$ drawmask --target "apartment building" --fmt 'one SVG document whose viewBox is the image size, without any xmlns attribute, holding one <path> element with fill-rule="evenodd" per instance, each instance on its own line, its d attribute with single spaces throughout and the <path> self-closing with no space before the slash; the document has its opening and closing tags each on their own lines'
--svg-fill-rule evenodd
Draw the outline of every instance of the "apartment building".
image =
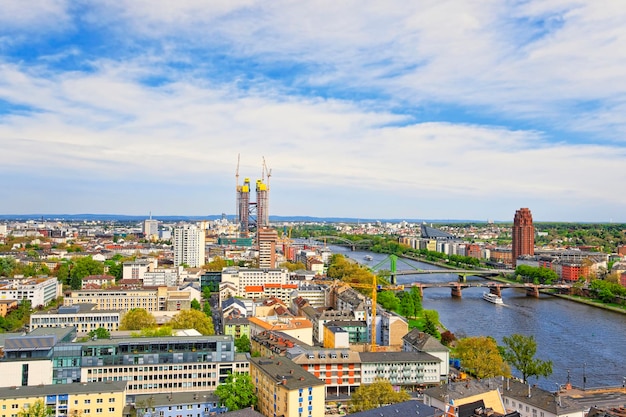
<svg viewBox="0 0 626 417">
<path fill-rule="evenodd" d="M 21 410 L 27 409 L 37 401 L 42 400 L 46 407 L 50 408 L 53 416 L 116 417 L 123 417 L 123 410 L 126 403 L 126 382 L 120 381 L 116 382 L 103 382 L 59 385 L 47 385 L 0 388 L 0 407 L 4 416 L 16 417 Z"/>
<path fill-rule="evenodd" d="M 302 367 L 287 358 L 263 358 L 251 357 L 250 362 L 250 372 L 258 400 L 257 408 L 265 417 L 323 417 L 325 413 L 325 393 L 324 382 L 302 369 Z"/>
<path fill-rule="evenodd" d="M 265 286 L 271 284 L 276 284 L 283 285 L 288 283 L 289 279 L 289 274 L 287 269 L 265 269 L 231 268 L 227 268 L 222 271 L 222 275 L 220 289 L 224 283 L 232 283 L 235 289 L 235 294 L 231 294 L 234 296 L 244 297 L 246 287 L 251 286 Z"/>
<path fill-rule="evenodd" d="M 31 302 L 31 306 L 34 308 L 41 306 L 45 306 L 49 303 L 62 295 L 62 287 L 56 277 L 49 277 L 26 278 L 8 278 L 0 280 L 0 300 L 17 300 L 19 304 L 25 299 Z"/>
<path fill-rule="evenodd" d="M 413 329 L 403 337 L 403 345 L 402 350 L 405 352 L 423 352 L 434 356 L 440 359 L 440 366 L 439 373 L 441 382 L 448 382 L 449 368 L 450 353 L 449 349 L 432 336 L 416 328 Z"/>
<path fill-rule="evenodd" d="M 376 380 L 381 378 L 389 381 L 392 385 L 406 388 L 419 387 L 426 385 L 440 384 L 440 365 L 441 359 L 427 353 L 421 352 L 360 352 L 362 376 L 361 383 L 370 384 Z"/>
<path fill-rule="evenodd" d="M 361 360 L 358 352 L 353 352 L 348 349 L 312 349 L 304 353 L 297 354 L 291 358 L 293 362 L 301 366 L 303 370 L 307 371 L 324 382 L 327 396 L 350 396 L 361 384 Z"/>
<path fill-rule="evenodd" d="M 282 332 L 294 338 L 307 345 L 313 345 L 312 334 L 312 325 L 310 321 L 301 317 L 281 317 L 272 316 L 268 317 L 249 317 L 248 320 L 250 324 L 250 337 L 263 332 L 268 331 Z"/>
</svg>

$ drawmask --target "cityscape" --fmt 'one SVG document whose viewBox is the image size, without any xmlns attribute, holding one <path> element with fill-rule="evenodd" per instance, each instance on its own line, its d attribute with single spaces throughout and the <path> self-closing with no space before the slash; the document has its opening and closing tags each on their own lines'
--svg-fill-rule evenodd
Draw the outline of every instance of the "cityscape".
<svg viewBox="0 0 626 417">
<path fill-rule="evenodd" d="M 0 221 L 0 417 L 491 417 L 626 417 L 626 223 L 625 116 L 626 8 L 618 1 L 567 0 L 382 2 L 145 0 L 88 2 L 83 0 L 0 0 L 0 177 L 3 189 Z"/>
</svg>

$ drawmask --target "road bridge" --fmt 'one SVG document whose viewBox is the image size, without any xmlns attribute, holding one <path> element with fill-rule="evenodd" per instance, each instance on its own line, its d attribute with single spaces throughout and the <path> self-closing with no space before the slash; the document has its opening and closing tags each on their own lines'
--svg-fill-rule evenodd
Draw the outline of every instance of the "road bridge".
<svg viewBox="0 0 626 417">
<path fill-rule="evenodd" d="M 572 285 L 566 284 L 549 285 L 545 284 L 513 283 L 487 282 L 489 283 L 475 282 L 471 283 L 463 282 L 424 283 L 416 282 L 405 284 L 405 289 L 408 287 L 415 287 L 419 288 L 420 294 L 423 298 L 423 291 L 428 288 L 451 288 L 451 297 L 462 297 L 462 290 L 467 288 L 478 287 L 482 287 L 487 289 L 492 293 L 500 297 L 503 289 L 525 289 L 527 296 L 539 298 L 540 290 L 548 289 L 557 290 L 560 294 L 572 295 Z"/>
</svg>

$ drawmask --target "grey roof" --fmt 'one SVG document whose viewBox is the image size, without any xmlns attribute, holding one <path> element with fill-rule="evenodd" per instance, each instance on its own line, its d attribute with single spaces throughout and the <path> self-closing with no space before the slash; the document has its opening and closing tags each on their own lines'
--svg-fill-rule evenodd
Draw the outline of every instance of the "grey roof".
<svg viewBox="0 0 626 417">
<path fill-rule="evenodd" d="M 455 239 L 454 235 L 447 233 L 435 228 L 427 226 L 423 224 L 421 226 L 421 238 L 446 239 Z"/>
<path fill-rule="evenodd" d="M 400 416 L 405 417 L 411 416 L 422 417 L 428 417 L 435 416 L 436 413 L 441 414 L 437 409 L 427 405 L 420 401 L 411 400 L 360 412 L 351 413 L 349 417 L 396 417 Z"/>
<path fill-rule="evenodd" d="M 431 352 L 448 351 L 449 349 L 432 336 L 428 334 L 423 332 L 416 328 L 414 328 L 408 333 L 403 337 L 404 342 L 414 347 L 419 350 L 427 352 Z"/>
<path fill-rule="evenodd" d="M 143 394 L 135 396 L 135 405 L 143 401 L 147 405 L 149 401 L 151 407 L 179 405 L 194 404 L 212 402 L 219 402 L 219 397 L 217 397 L 213 391 L 205 391 L 203 392 L 183 392 L 165 393 Z"/>
<path fill-rule="evenodd" d="M 84 345 L 100 345 L 121 344 L 135 344 L 133 345 L 160 343 L 186 343 L 212 341 L 231 341 L 233 340 L 231 336 L 217 335 L 212 336 L 188 336 L 178 337 L 174 336 L 154 337 L 130 337 L 119 339 L 101 339 L 91 340 L 81 343 Z"/>
<path fill-rule="evenodd" d="M 360 354 L 361 362 L 365 364 L 368 363 L 401 362 L 441 362 L 441 359 L 424 352 L 361 352 Z"/>
<path fill-rule="evenodd" d="M 225 318 L 224 321 L 224 326 L 229 325 L 248 325 L 250 324 L 248 318 L 243 317 L 245 318 Z"/>
<path fill-rule="evenodd" d="M 16 396 L 23 397 L 38 397 L 48 395 L 73 394 L 82 394 L 104 392 L 121 392 L 125 390 L 127 381 L 112 381 L 110 382 L 92 382 L 65 384 L 42 385 L 34 386 L 25 386 L 5 388 L 0 388 L 0 399 L 16 398 Z"/>
<path fill-rule="evenodd" d="M 485 379 L 483 380 L 470 380 L 462 382 L 454 383 L 428 388 L 424 392 L 425 395 L 434 398 L 443 399 L 447 397 L 450 400 L 455 400 L 483 394 L 494 390 L 499 389 L 499 384 L 493 379 Z"/>
<path fill-rule="evenodd" d="M 240 410 L 237 410 L 224 413 L 219 416 L 223 417 L 264 417 L 264 415 L 259 412 L 254 410 L 252 407 L 248 407 Z"/>
<path fill-rule="evenodd" d="M 324 385 L 324 382 L 305 370 L 299 365 L 285 357 L 273 358 L 267 358 L 251 357 L 249 362 L 271 378 L 278 384 L 282 382 L 285 387 L 289 390 Z"/>
<path fill-rule="evenodd" d="M 76 329 L 73 325 L 69 327 L 57 327 L 45 328 L 41 327 L 33 330 L 27 336 L 40 336 L 53 335 L 59 340 L 63 340 L 67 338 L 70 334 L 75 333 Z"/>
<path fill-rule="evenodd" d="M 57 341 L 56 336 L 52 335 L 36 336 L 27 335 L 18 337 L 8 338 L 5 340 L 4 347 L 5 352 L 20 351 L 49 350 L 53 348 Z"/>
<path fill-rule="evenodd" d="M 502 384 L 502 396 L 514 399 L 532 405 L 537 408 L 556 415 L 561 415 L 580 411 L 586 408 L 566 397 L 562 396 L 559 398 L 552 393 L 537 387 L 528 385 L 515 380 L 509 379 Z"/>
</svg>

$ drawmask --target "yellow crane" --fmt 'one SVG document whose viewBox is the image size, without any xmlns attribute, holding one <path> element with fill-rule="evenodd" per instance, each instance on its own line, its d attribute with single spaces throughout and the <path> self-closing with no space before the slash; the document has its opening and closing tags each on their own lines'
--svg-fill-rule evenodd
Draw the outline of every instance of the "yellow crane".
<svg viewBox="0 0 626 417">
<path fill-rule="evenodd" d="M 347 282 L 339 280 L 314 280 L 314 282 L 335 285 L 344 284 L 356 288 L 363 288 L 371 290 L 371 300 L 372 304 L 371 311 L 371 331 L 370 352 L 377 352 L 376 334 L 376 319 L 377 297 L 377 293 L 379 289 L 386 290 L 400 291 L 405 289 L 403 285 L 377 285 L 377 276 L 373 274 L 372 284 Z"/>
</svg>

